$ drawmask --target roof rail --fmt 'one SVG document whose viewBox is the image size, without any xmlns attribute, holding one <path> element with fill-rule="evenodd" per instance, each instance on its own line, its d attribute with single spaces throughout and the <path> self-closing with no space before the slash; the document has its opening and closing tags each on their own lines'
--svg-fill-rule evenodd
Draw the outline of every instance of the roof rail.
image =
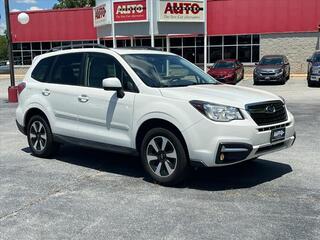
<svg viewBox="0 0 320 240">
<path fill-rule="evenodd" d="M 82 48 L 100 48 L 107 49 L 107 47 L 103 45 L 99 44 L 94 44 L 86 43 L 88 44 L 83 44 L 67 45 L 59 47 L 56 47 L 52 48 L 46 52 L 46 53 L 58 51 L 63 50 L 73 49 Z"/>
<path fill-rule="evenodd" d="M 162 51 L 161 49 L 153 47 L 147 46 L 130 46 L 126 47 L 120 47 L 117 49 L 130 49 L 145 50 L 149 50 Z"/>
</svg>

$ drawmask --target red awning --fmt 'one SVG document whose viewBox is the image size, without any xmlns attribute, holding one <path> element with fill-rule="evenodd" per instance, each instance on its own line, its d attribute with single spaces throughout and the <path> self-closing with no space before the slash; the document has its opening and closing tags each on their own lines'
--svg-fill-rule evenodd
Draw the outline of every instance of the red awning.
<svg viewBox="0 0 320 240">
<path fill-rule="evenodd" d="M 30 18 L 29 24 L 23 25 L 18 22 L 18 14 L 21 12 L 14 12 L 10 13 L 12 36 L 12 42 L 41 42 L 50 41 L 92 40 L 97 38 L 96 31 L 93 25 L 93 13 L 92 8 L 83 8 L 79 9 L 46 10 L 38 11 L 26 11 Z"/>
</svg>

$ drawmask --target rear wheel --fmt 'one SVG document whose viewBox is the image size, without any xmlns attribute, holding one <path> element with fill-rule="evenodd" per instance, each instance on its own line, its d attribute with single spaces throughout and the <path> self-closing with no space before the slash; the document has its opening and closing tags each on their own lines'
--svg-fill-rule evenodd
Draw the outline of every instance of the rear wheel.
<svg viewBox="0 0 320 240">
<path fill-rule="evenodd" d="M 170 131 L 166 129 L 160 128 L 156 128 L 150 130 L 143 139 L 141 149 L 141 157 L 142 163 L 144 167 L 147 172 L 154 180 L 160 184 L 170 186 L 175 185 L 183 181 L 187 175 L 189 168 L 189 163 L 188 158 L 183 146 L 182 142 Z"/>
<path fill-rule="evenodd" d="M 53 136 L 49 125 L 46 119 L 39 115 L 36 115 L 31 118 L 28 123 L 27 128 L 27 136 L 30 149 L 33 154 L 38 157 L 43 157 L 43 158 L 52 156 L 58 149 L 58 144 L 53 142 Z"/>
</svg>

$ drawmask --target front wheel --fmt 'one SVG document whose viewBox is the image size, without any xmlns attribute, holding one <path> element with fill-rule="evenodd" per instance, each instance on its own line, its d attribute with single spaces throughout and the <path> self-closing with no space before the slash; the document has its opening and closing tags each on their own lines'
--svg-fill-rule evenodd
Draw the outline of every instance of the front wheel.
<svg viewBox="0 0 320 240">
<path fill-rule="evenodd" d="M 187 175 L 189 167 L 189 163 L 188 158 L 182 143 L 180 139 L 175 136 L 172 132 L 166 129 L 160 128 L 156 128 L 150 130 L 143 139 L 141 147 L 141 158 L 144 168 L 147 172 L 154 180 L 160 184 L 168 186 L 172 186 L 177 184 L 183 181 Z"/>
<path fill-rule="evenodd" d="M 49 124 L 46 119 L 39 115 L 36 115 L 31 118 L 27 126 L 27 136 L 30 149 L 33 154 L 38 157 L 49 157 L 56 152 L 58 147 L 57 143 L 54 143 L 53 138 L 53 137 Z"/>
</svg>

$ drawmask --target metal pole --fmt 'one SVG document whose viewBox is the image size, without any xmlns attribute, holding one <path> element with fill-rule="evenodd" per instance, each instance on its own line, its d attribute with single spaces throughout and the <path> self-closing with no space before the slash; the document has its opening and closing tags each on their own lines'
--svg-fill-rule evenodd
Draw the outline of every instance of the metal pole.
<svg viewBox="0 0 320 240">
<path fill-rule="evenodd" d="M 207 72 L 207 1 L 205 0 L 204 3 L 204 71 Z"/>
<path fill-rule="evenodd" d="M 150 3 L 150 26 L 151 42 L 151 47 L 155 48 L 153 47 L 155 47 L 154 34 L 154 15 L 153 17 L 154 13 L 153 4 L 153 0 L 151 0 Z"/>
<path fill-rule="evenodd" d="M 113 44 L 113 48 L 117 48 L 116 36 L 115 29 L 114 14 L 114 5 L 112 0 L 111 2 L 111 12 L 112 16 L 111 18 L 112 22 L 111 27 L 112 25 L 112 34 Z"/>
<path fill-rule="evenodd" d="M 9 0 L 4 0 L 5 7 L 6 21 L 7 33 L 8 45 L 9 55 L 10 79 L 11 86 L 15 86 L 14 66 L 14 62 L 12 48 L 12 41 L 11 30 L 10 17 L 9 4 Z"/>
</svg>

